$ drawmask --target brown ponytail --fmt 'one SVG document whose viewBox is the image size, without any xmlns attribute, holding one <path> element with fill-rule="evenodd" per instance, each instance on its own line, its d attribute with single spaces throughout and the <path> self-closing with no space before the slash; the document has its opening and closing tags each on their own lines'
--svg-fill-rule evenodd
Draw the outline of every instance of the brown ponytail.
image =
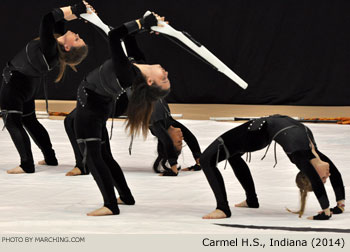
<svg viewBox="0 0 350 252">
<path fill-rule="evenodd" d="M 148 133 L 149 124 L 152 112 L 153 112 L 154 102 L 168 94 L 170 90 L 163 90 L 158 86 L 153 83 L 150 87 L 146 82 L 145 77 L 139 72 L 133 84 L 132 88 L 133 91 L 128 105 L 127 112 L 126 130 L 129 130 L 129 135 L 133 136 L 137 136 L 142 130 L 143 137 L 146 138 Z"/>
<path fill-rule="evenodd" d="M 306 203 L 307 193 L 313 191 L 311 183 L 307 176 L 301 172 L 299 172 L 296 177 L 296 184 L 300 191 L 300 210 L 298 211 L 292 211 L 287 208 L 288 211 L 297 214 L 299 214 L 299 219 L 303 214 L 305 209 Z"/>
<path fill-rule="evenodd" d="M 88 46 L 86 45 L 79 47 L 71 47 L 69 51 L 66 51 L 63 45 L 58 42 L 57 43 L 57 47 L 59 54 L 59 64 L 60 64 L 59 68 L 59 72 L 57 77 L 55 81 L 56 83 L 60 81 L 64 75 L 67 64 L 68 65 L 76 72 L 77 72 L 77 70 L 75 66 L 81 63 L 86 57 L 88 53 Z M 54 35 L 56 39 L 60 36 L 62 36 L 58 34 Z"/>
</svg>

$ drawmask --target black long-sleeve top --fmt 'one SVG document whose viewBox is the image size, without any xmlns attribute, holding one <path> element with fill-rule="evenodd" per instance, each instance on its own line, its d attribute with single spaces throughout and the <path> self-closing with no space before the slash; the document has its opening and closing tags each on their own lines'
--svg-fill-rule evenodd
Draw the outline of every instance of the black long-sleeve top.
<svg viewBox="0 0 350 252">
<path fill-rule="evenodd" d="M 47 62 L 51 65 L 50 63 L 55 63 L 58 57 L 57 42 L 56 38 L 54 36 L 55 33 L 61 35 L 65 33 L 65 24 L 66 22 L 64 18 L 64 14 L 61 9 L 57 8 L 43 17 L 40 27 L 39 35 L 40 39 L 40 46 L 41 50 L 44 55 Z"/>
<path fill-rule="evenodd" d="M 133 65 L 133 62 L 145 61 L 145 57 L 139 48 L 133 34 L 139 30 L 138 24 L 134 21 L 132 21 L 123 24 L 123 25 L 109 32 L 110 47 L 111 53 L 111 57 L 113 64 L 115 73 L 120 83 L 123 88 L 129 87 L 135 78 L 138 73 L 138 68 Z M 124 40 L 126 47 L 128 55 L 125 55 L 121 44 L 121 40 Z M 135 60 L 131 60 L 132 57 Z"/>
<path fill-rule="evenodd" d="M 111 58 L 106 60 L 103 64 L 91 72 L 86 78 L 85 87 L 101 95 L 117 99 L 126 92 L 126 88 L 130 87 L 140 72 L 140 71 L 137 67 L 133 65 L 134 61 L 129 58 L 132 57 L 139 60 L 144 60 L 143 54 L 138 47 L 135 39 L 131 35 L 139 30 L 138 25 L 135 20 L 124 24 L 110 31 L 109 34 L 109 43 L 111 54 Z M 121 40 L 125 40 L 128 53 L 128 57 L 124 52 L 121 44 Z"/>
<path fill-rule="evenodd" d="M 287 116 L 277 114 L 270 116 L 252 120 L 248 122 L 247 132 L 245 132 L 249 135 L 259 132 L 259 136 L 264 136 L 258 141 L 253 138 L 242 139 L 247 135 L 242 135 L 241 146 L 240 145 L 241 152 L 250 152 L 258 150 L 261 148 L 263 148 L 269 144 L 274 140 L 281 145 L 286 153 L 289 154 L 298 151 L 307 150 L 311 150 L 310 144 L 310 140 L 317 147 L 310 129 L 303 124 Z M 224 143 L 230 149 L 236 149 L 238 143 L 229 140 Z M 302 134 L 307 137 L 300 137 L 300 134 Z M 222 136 L 225 137 L 225 134 Z"/>
<path fill-rule="evenodd" d="M 311 152 L 310 140 L 315 147 L 316 151 L 323 161 L 330 163 L 330 169 L 332 186 L 336 194 L 337 200 L 344 199 L 345 196 L 343 182 L 340 174 L 337 169 L 326 156 L 319 152 L 311 130 L 303 124 L 287 116 L 279 115 L 272 115 L 274 116 L 265 117 L 250 121 L 226 132 L 221 136 L 230 155 L 231 156 L 248 152 L 256 151 L 264 148 L 274 140 L 281 146 L 291 160 L 302 172 L 306 174 L 309 179 L 313 184 L 313 189 L 322 208 L 325 209 L 329 207 L 329 203 L 327 195 L 322 182 L 318 174 L 309 161 L 317 157 Z"/>
<path fill-rule="evenodd" d="M 114 110 L 110 116 L 115 117 L 124 114 L 128 105 L 128 100 L 127 93 L 130 95 L 129 89 L 137 76 L 141 74 L 139 69 L 133 65 L 134 62 L 143 63 L 146 59 L 138 46 L 134 36 L 139 30 L 138 24 L 134 21 L 130 21 L 110 31 L 108 35 L 109 47 L 110 47 L 111 57 L 105 61 L 102 65 L 91 71 L 83 82 L 84 87 L 106 98 L 105 100 L 115 101 Z M 126 55 L 121 45 L 121 41 L 124 41 L 128 56 Z"/>
<path fill-rule="evenodd" d="M 24 74 L 31 76 L 39 76 L 52 70 L 58 63 L 58 55 L 57 42 L 54 34 L 63 34 L 65 30 L 65 25 L 64 14 L 61 9 L 57 8 L 45 15 L 42 20 L 40 25 L 39 34 L 39 39 L 35 39 L 31 41 L 10 61 L 10 65 L 16 70 Z"/>
</svg>

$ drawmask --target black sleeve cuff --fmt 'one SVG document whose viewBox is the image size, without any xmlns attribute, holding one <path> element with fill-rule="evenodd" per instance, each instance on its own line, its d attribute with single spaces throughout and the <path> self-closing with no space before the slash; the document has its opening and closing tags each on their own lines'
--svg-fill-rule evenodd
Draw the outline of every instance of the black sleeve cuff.
<svg viewBox="0 0 350 252">
<path fill-rule="evenodd" d="M 156 26 L 158 25 L 158 21 L 155 15 L 153 14 L 151 14 L 147 16 L 140 19 L 140 23 L 141 23 L 143 29 L 150 30 L 150 29 L 152 26 Z"/>
<path fill-rule="evenodd" d="M 81 16 L 80 15 L 80 14 L 88 12 L 87 11 L 86 5 L 82 2 L 79 2 L 79 3 L 72 5 L 71 8 L 72 13 L 77 17 Z"/>
<path fill-rule="evenodd" d="M 137 22 L 135 21 L 131 21 L 123 24 L 125 25 L 125 26 L 128 32 L 128 34 L 132 34 L 140 30 Z"/>
</svg>

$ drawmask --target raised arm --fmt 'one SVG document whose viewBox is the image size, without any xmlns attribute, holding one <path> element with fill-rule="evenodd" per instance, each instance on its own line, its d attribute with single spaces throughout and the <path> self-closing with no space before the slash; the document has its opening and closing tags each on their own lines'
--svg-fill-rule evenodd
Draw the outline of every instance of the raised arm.
<svg viewBox="0 0 350 252">
<path fill-rule="evenodd" d="M 133 58 L 140 63 L 139 61 L 147 62 L 146 61 L 146 59 L 142 51 L 141 51 L 135 38 L 135 36 L 129 35 L 124 38 L 124 42 L 127 50 L 128 56 Z M 156 18 L 159 21 L 165 21 L 165 17 L 161 17 L 155 13 L 152 13 Z M 136 20 L 136 21 L 139 22 L 142 27 L 142 24 L 147 26 L 146 24 L 142 22 L 143 20 L 144 19 Z M 150 26 L 157 25 L 151 20 L 150 19 L 150 24 L 147 25 Z"/>
<path fill-rule="evenodd" d="M 157 19 L 155 15 L 152 14 L 140 19 L 124 23 L 124 24 L 114 29 L 109 32 L 109 36 L 112 61 L 113 61 L 115 72 L 118 78 L 121 85 L 125 87 L 130 81 L 133 77 L 135 73 L 132 65 L 129 61 L 123 50 L 121 45 L 121 41 L 128 37 L 137 33 L 142 30 L 149 30 L 151 26 L 157 25 Z M 138 49 L 137 45 L 136 45 L 135 54 L 139 57 L 142 53 L 140 52 L 136 53 Z M 132 57 L 134 55 L 128 55 Z M 130 41 L 127 39 L 128 43 Z"/>
<path fill-rule="evenodd" d="M 135 38 L 135 36 L 129 35 L 130 36 L 126 36 L 123 41 L 124 41 L 127 52 L 128 55 L 126 56 L 134 58 L 138 63 L 142 62 L 146 62 L 146 59 L 142 51 L 141 51 Z"/>
</svg>

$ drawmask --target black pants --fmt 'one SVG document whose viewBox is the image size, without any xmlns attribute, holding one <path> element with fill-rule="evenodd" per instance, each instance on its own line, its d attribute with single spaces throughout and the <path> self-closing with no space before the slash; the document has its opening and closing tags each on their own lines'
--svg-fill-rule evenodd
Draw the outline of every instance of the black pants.
<svg viewBox="0 0 350 252">
<path fill-rule="evenodd" d="M 203 153 L 201 157 L 201 165 L 203 170 L 214 193 L 217 203 L 217 209 L 223 210 L 228 217 L 231 215 L 230 209 L 228 204 L 226 192 L 222 176 L 216 166 L 217 162 L 227 159 L 240 183 L 245 190 L 247 203 L 253 202 L 257 202 L 257 198 L 254 183 L 249 168 L 245 162 L 241 157 L 244 153 L 256 151 L 266 147 L 269 143 L 267 129 L 252 132 L 247 130 L 249 122 L 237 127 L 225 133 L 218 139 L 213 142 Z M 292 162 L 309 178 L 316 196 L 322 209 L 329 208 L 329 203 L 328 198 L 322 181 L 314 168 L 310 163 L 310 159 L 315 158 L 310 150 L 303 150 L 294 152 L 288 155 Z M 317 150 L 322 160 L 330 164 L 331 181 L 337 200 L 345 199 L 344 186 L 339 172 L 332 162 L 327 157 Z M 298 135 L 299 138 L 307 137 L 307 134 Z M 283 140 L 280 144 L 288 141 Z"/>
<path fill-rule="evenodd" d="M 128 186 L 123 173 L 120 167 L 113 157 L 111 152 L 106 124 L 107 119 L 113 104 L 109 98 L 99 95 L 92 91 L 86 90 L 88 95 L 84 107 L 78 101 L 74 121 L 75 134 L 79 142 L 80 151 L 86 159 L 86 164 L 94 178 L 102 194 L 104 202 L 104 206 L 110 209 L 115 214 L 119 214 L 119 210 L 114 189 L 115 186 L 122 201 L 130 205 L 135 203 L 134 199 Z M 78 87 L 81 93 L 82 87 Z M 82 92 L 81 96 L 85 95 Z"/>
<path fill-rule="evenodd" d="M 83 162 L 83 156 L 81 152 L 78 144 L 74 126 L 76 114 L 76 108 L 68 114 L 64 120 L 64 122 L 65 130 L 73 149 L 76 163 L 75 167 L 79 168 L 83 176 L 89 174 L 89 170 L 86 163 L 84 167 Z"/>
<path fill-rule="evenodd" d="M 171 166 L 177 164 L 178 154 L 168 133 L 167 128 L 165 128 L 163 123 L 156 122 L 152 125 L 151 130 L 152 134 L 158 138 L 157 150 L 159 157 L 168 161 Z M 179 122 L 171 118 L 167 118 L 168 121 L 165 125 L 172 126 L 176 128 L 180 128 L 182 132 L 184 140 L 190 148 L 192 155 L 195 160 L 199 158 L 201 154 L 200 146 L 196 138 L 190 130 L 185 126 Z"/>
<path fill-rule="evenodd" d="M 231 212 L 228 204 L 226 191 L 223 178 L 217 167 L 216 168 L 217 163 L 227 159 L 231 166 L 236 176 L 246 193 L 247 201 L 256 201 L 256 195 L 254 183 L 249 169 L 246 163 L 241 157 L 245 152 L 252 152 L 266 147 L 269 143 L 265 133 L 261 131 L 249 132 L 247 130 L 249 124 L 245 123 L 223 134 L 211 144 L 207 148 L 203 153 L 200 159 L 201 166 L 212 189 L 217 202 L 217 208 L 223 211 L 227 217 L 231 216 Z"/>
<path fill-rule="evenodd" d="M 28 77 L 16 71 L 12 71 L 12 75 L 8 82 L 3 81 L 3 85 L 1 89 L 0 98 L 0 105 L 5 125 L 19 153 L 21 160 L 20 165 L 25 172 L 29 173 L 33 173 L 35 169 L 29 136 L 25 130 L 26 129 L 36 144 L 43 153 L 45 161 L 48 165 L 57 165 L 57 160 L 47 131 L 39 122 L 36 117 L 34 100 L 36 92 L 40 85 L 40 79 Z"/>
</svg>

